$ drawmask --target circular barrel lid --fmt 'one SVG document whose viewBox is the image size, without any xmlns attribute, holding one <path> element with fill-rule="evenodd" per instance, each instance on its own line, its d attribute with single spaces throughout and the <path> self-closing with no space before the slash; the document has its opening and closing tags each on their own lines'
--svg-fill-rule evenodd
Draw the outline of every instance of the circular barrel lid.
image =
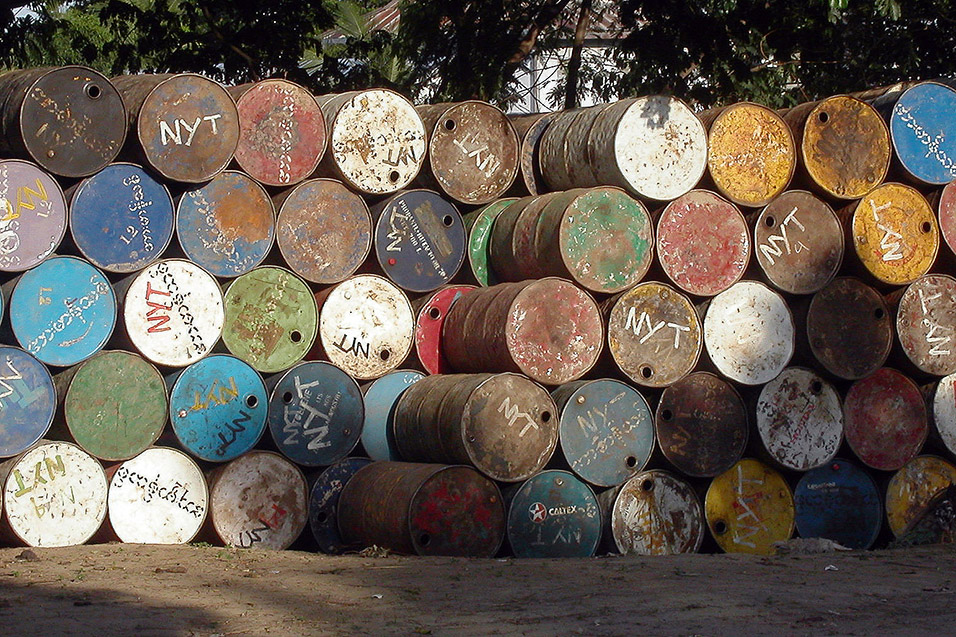
<svg viewBox="0 0 956 637">
<path fill-rule="evenodd" d="M 602 523 L 598 501 L 590 487 L 567 471 L 548 470 L 540 473 L 524 482 L 512 496 L 507 517 L 507 535 L 509 544 L 516 557 L 592 557 L 601 538 Z"/>
<path fill-rule="evenodd" d="M 938 493 L 956 483 L 956 465 L 940 457 L 931 455 L 915 456 L 904 464 L 890 479 L 887 485 L 885 503 L 888 526 L 894 536 L 900 537 L 911 523 L 915 522 Z"/>
<path fill-rule="evenodd" d="M 888 118 L 889 128 L 895 154 L 905 171 L 913 178 L 921 183 L 931 185 L 942 185 L 956 179 L 956 98 L 956 90 L 946 85 L 934 82 L 923 82 L 904 91 L 897 99 Z"/>
<path fill-rule="evenodd" d="M 0 346 L 0 458 L 12 457 L 30 448 L 46 434 L 51 425 L 57 407 L 57 397 L 53 380 L 46 366 L 22 349 L 10 346 Z"/>
<path fill-rule="evenodd" d="M 956 329 L 956 304 L 952 303 L 956 295 L 956 278 L 943 274 L 929 274 L 918 279 L 907 287 L 900 300 L 896 318 L 896 331 L 903 350 L 908 358 L 920 371 L 940 376 L 956 373 L 956 343 L 952 340 Z"/>
<path fill-rule="evenodd" d="M 20 160 L 0 160 L 0 262 L 0 271 L 19 272 L 32 268 L 42 262 L 56 250 L 65 235 L 67 224 L 67 204 L 61 187 L 53 177 L 30 162 Z"/>
<path fill-rule="evenodd" d="M 846 460 L 836 459 L 808 471 L 801 476 L 794 493 L 796 528 L 801 538 L 826 538 L 850 549 L 868 549 L 875 543 L 881 528 L 883 509 L 879 490 L 871 477 L 865 471 Z"/>
<path fill-rule="evenodd" d="M 652 470 L 639 473 L 624 483 L 616 497 L 610 515 L 611 532 L 618 551 L 623 554 L 662 555 L 698 552 L 704 535 L 703 517 L 699 499 L 690 484 L 667 471 Z"/>
</svg>

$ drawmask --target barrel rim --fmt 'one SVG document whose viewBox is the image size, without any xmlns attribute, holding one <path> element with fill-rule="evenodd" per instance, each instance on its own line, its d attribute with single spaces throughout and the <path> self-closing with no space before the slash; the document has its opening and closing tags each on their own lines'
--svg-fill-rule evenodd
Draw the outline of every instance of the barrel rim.
<svg viewBox="0 0 956 637">
<path fill-rule="evenodd" d="M 644 479 L 650 476 L 684 486 L 684 491 L 690 495 L 692 504 L 696 505 L 698 516 L 697 534 L 692 547 L 686 552 L 695 554 L 700 550 L 707 526 L 705 506 L 697 492 L 689 482 L 676 472 L 665 469 L 656 468 L 641 471 L 635 474 L 623 483 L 614 500 L 610 510 L 611 527 L 613 527 L 613 519 L 618 510 L 618 504 L 620 500 L 620 495 L 629 483 L 636 482 L 639 478 Z M 626 554 L 626 548 L 622 548 L 612 530 L 612 538 L 619 553 Z"/>
</svg>

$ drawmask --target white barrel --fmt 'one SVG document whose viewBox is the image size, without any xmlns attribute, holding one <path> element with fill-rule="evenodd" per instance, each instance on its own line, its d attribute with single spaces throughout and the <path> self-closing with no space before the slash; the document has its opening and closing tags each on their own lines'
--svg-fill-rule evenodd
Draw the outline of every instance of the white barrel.
<svg viewBox="0 0 956 637">
<path fill-rule="evenodd" d="M 950 453 L 956 454 L 956 372 L 940 379 L 935 389 L 932 401 L 932 418 L 941 441 Z"/>
<path fill-rule="evenodd" d="M 696 552 L 700 547 L 704 533 L 704 516 L 700 501 L 691 484 L 666 471 L 652 470 L 639 473 L 624 483 L 615 499 L 610 515 L 610 528 L 617 550 L 624 554 L 661 555 Z"/>
</svg>

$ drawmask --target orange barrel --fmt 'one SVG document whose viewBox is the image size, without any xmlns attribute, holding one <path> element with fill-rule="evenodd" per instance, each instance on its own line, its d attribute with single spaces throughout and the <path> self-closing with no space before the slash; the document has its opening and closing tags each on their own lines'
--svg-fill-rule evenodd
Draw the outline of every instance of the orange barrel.
<svg viewBox="0 0 956 637">
<path fill-rule="evenodd" d="M 452 306 L 447 315 L 443 335 L 445 353 L 452 368 L 462 372 L 505 371 L 519 372 L 542 384 L 559 385 L 578 379 L 590 370 L 598 360 L 604 340 L 604 329 L 599 307 L 588 293 L 566 280 L 550 277 L 538 280 L 502 284 L 474 290 Z"/>
<path fill-rule="evenodd" d="M 443 339 L 443 327 L 448 310 L 462 296 L 476 288 L 470 285 L 447 285 L 417 300 L 414 305 L 416 312 L 415 341 L 415 351 L 418 359 L 425 371 L 430 374 L 442 374 L 452 372 L 444 353 Z"/>
<path fill-rule="evenodd" d="M 952 340 L 956 329 L 956 279 L 946 274 L 930 274 L 921 277 L 907 287 L 900 299 L 896 317 L 896 331 L 903 350 L 908 358 L 920 371 L 939 376 L 944 376 L 956 372 L 956 343 Z"/>
<path fill-rule="evenodd" d="M 535 195 L 542 194 L 546 187 L 539 167 L 540 147 L 541 137 L 556 115 L 555 113 L 539 113 L 527 115 L 508 115 L 509 119 L 520 140 L 519 159 L 519 172 L 521 179 L 515 182 L 524 187 L 528 194 Z"/>
<path fill-rule="evenodd" d="M 950 462 L 940 457 L 932 455 L 921 455 L 912 458 L 894 473 L 887 484 L 885 504 L 888 526 L 895 537 L 901 536 L 908 526 L 916 520 L 930 502 L 939 492 L 956 483 L 956 467 Z"/>
</svg>

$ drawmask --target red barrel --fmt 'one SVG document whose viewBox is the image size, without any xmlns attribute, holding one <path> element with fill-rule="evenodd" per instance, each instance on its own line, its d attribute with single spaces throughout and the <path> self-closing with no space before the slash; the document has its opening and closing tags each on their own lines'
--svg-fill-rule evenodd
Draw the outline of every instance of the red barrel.
<svg viewBox="0 0 956 637">
<path fill-rule="evenodd" d="M 423 367 L 429 374 L 437 374 L 450 373 L 451 369 L 444 354 L 444 348 L 442 340 L 443 326 L 449 309 L 461 296 L 477 288 L 470 285 L 450 285 L 440 289 L 416 302 L 417 312 L 415 334 L 415 348 L 417 356 Z"/>
</svg>

